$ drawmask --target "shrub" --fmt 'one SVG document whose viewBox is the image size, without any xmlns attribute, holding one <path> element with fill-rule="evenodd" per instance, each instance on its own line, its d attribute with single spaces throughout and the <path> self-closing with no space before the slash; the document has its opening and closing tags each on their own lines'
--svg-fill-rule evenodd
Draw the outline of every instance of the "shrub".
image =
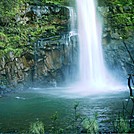
<svg viewBox="0 0 134 134">
<path fill-rule="evenodd" d="M 32 134 L 44 134 L 45 132 L 44 128 L 44 124 L 40 121 L 35 121 L 37 122 L 31 123 L 29 130 L 29 133 Z"/>
</svg>

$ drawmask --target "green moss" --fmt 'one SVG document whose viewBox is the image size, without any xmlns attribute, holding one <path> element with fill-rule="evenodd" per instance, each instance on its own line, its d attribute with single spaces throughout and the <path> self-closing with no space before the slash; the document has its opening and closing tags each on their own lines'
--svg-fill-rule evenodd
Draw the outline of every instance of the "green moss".
<svg viewBox="0 0 134 134">
<path fill-rule="evenodd" d="M 118 0 L 114 0 L 116 1 L 111 1 L 107 2 L 108 7 L 109 5 L 110 11 L 107 16 L 108 18 L 108 25 L 110 25 L 112 30 L 114 30 L 112 31 L 118 30 L 118 34 L 123 38 L 129 38 L 127 37 L 132 36 L 132 33 L 134 29 L 134 25 L 133 10 L 132 0 L 124 1 Z"/>
<path fill-rule="evenodd" d="M 134 0 L 123 0 L 125 1 L 121 0 L 98 0 L 99 5 L 104 6 L 108 6 L 117 5 L 126 6 L 128 3 L 128 5 L 132 5 L 134 3 L 132 1 Z"/>
<path fill-rule="evenodd" d="M 55 18 L 58 18 L 58 15 L 56 15 L 52 17 L 51 15 L 49 16 L 43 16 L 42 19 L 38 19 L 34 18 L 35 19 L 31 22 L 27 24 L 28 23 L 22 23 L 22 24 L 18 22 L 16 24 L 15 16 L 17 13 L 20 17 L 21 16 L 21 12 L 19 15 L 19 11 L 23 9 L 26 1 L 17 1 L 18 3 L 13 6 L 14 8 L 10 7 L 13 3 L 11 5 L 6 2 L 5 1 L 1 1 L 0 3 L 0 7 L 6 7 L 5 9 L 3 8 L 0 9 L 1 16 L 0 17 L 0 21 L 2 22 L 0 25 L 0 49 L 1 53 L 0 57 L 4 55 L 4 54 L 8 54 L 11 50 L 16 56 L 20 56 L 22 52 L 29 49 L 29 47 L 26 47 L 29 42 L 32 44 L 37 41 L 40 38 L 45 36 L 46 38 L 49 34 L 50 35 L 52 36 L 57 34 L 57 30 L 61 29 L 63 27 L 57 26 L 56 28 L 55 23 Z M 61 20 L 59 18 L 59 25 Z M 9 1 L 10 4 L 11 1 L 9 0 Z M 28 3 L 29 1 L 27 0 L 27 1 Z M 44 2 L 46 2 L 45 0 Z M 50 20 L 51 18 L 51 22 Z M 32 46 L 34 45 L 30 45 Z"/>
<path fill-rule="evenodd" d="M 121 1 L 123 0 L 108 0 L 110 1 L 104 0 L 99 0 L 99 5 L 104 6 L 108 6 L 110 8 L 110 12 L 108 12 L 107 16 L 108 24 L 111 28 L 114 31 L 118 31 L 118 34 L 123 38 L 127 38 L 132 35 L 132 33 L 134 29 L 134 20 L 133 15 L 134 11 L 133 4 L 132 0 L 127 0 Z"/>
</svg>

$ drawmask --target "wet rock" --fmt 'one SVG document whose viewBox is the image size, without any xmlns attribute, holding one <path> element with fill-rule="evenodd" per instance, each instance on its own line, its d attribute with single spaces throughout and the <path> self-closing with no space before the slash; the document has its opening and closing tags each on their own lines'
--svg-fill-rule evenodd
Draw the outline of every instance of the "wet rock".
<svg viewBox="0 0 134 134">
<path fill-rule="evenodd" d="M 56 86 L 66 81 L 73 79 L 77 75 L 74 73 L 77 69 L 78 60 L 78 56 L 77 54 L 78 50 L 77 35 L 71 35 L 71 38 L 69 33 L 68 33 L 56 38 L 54 37 L 47 40 L 42 41 L 42 45 L 38 44 L 35 44 L 39 46 L 37 47 L 37 53 L 33 53 L 28 52 L 24 54 L 23 55 L 23 56 L 19 58 L 15 58 L 13 54 L 10 56 L 11 60 L 12 61 L 6 64 L 4 60 L 1 60 L 2 65 L 1 68 L 5 68 L 5 70 L 1 71 L 1 75 L 5 73 L 5 76 L 1 76 L 4 78 L 2 78 L 3 80 L 6 75 L 7 81 L 11 86 L 15 88 L 16 87 L 21 90 L 27 85 L 32 84 L 33 81 L 36 85 L 41 85 L 38 83 L 44 84 L 44 86 L 48 86 L 48 85 L 52 86 Z M 41 48 L 45 46 L 45 50 Z M 73 71 L 72 70 L 71 72 L 72 68 L 74 68 Z M 13 56 L 13 61 L 12 59 Z"/>
<path fill-rule="evenodd" d="M 131 12 L 132 10 L 133 9 L 129 6 L 124 6 L 123 9 L 124 12 Z"/>
<path fill-rule="evenodd" d="M 52 4 L 48 4 L 44 6 L 32 5 L 34 6 L 29 6 L 29 9 L 28 7 L 26 14 L 25 12 L 25 16 L 30 17 L 32 18 L 37 16 L 38 17 L 43 17 L 41 16 L 46 15 L 59 14 L 64 13 L 61 11 L 66 10 L 68 9 L 66 7 L 62 7 L 57 5 Z"/>
<path fill-rule="evenodd" d="M 134 67 L 132 59 L 130 58 L 129 51 L 131 55 L 134 59 L 134 47 L 130 44 L 132 43 L 133 45 L 134 40 L 131 38 L 129 38 L 129 39 L 125 41 L 127 45 L 127 49 L 126 49 L 125 45 L 124 45 L 122 40 L 111 40 L 111 43 L 107 44 L 109 45 L 104 46 L 104 50 L 105 58 L 107 64 L 111 71 L 114 70 L 115 74 L 116 72 L 120 78 L 122 77 L 127 78 L 128 73 L 129 74 L 133 74 L 134 72 Z M 129 52 L 127 51 L 128 48 Z"/>
</svg>

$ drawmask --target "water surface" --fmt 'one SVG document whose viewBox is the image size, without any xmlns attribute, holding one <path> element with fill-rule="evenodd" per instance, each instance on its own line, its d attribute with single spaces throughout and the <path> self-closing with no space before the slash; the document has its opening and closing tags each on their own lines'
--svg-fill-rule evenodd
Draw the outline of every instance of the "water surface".
<svg viewBox="0 0 134 134">
<path fill-rule="evenodd" d="M 48 89 L 34 88 L 34 89 L 27 91 L 19 93 L 12 94 L 6 97 L 2 98 L 0 98 L 0 132 L 8 132 L 19 131 L 28 130 L 30 123 L 39 120 L 44 122 L 48 128 L 51 123 L 51 119 L 50 118 L 56 111 L 58 112 L 59 120 L 59 125 L 63 126 L 67 126 L 67 122 L 70 118 L 74 118 L 74 105 L 77 101 L 79 103 L 78 112 L 89 117 L 91 117 L 94 113 L 98 112 L 98 119 L 100 130 L 105 131 L 110 131 L 112 128 L 112 120 L 116 118 L 117 114 L 122 111 L 122 106 L 123 108 L 122 102 L 126 102 L 126 99 L 130 98 L 129 97 L 129 92 L 127 91 L 123 91 L 113 92 L 101 94 L 94 94 L 80 97 L 80 96 L 81 95 L 77 96 L 74 94 L 70 95 L 70 91 L 69 94 L 65 94 L 65 90 L 68 90 L 63 88 L 51 89 L 53 88 Z"/>
</svg>

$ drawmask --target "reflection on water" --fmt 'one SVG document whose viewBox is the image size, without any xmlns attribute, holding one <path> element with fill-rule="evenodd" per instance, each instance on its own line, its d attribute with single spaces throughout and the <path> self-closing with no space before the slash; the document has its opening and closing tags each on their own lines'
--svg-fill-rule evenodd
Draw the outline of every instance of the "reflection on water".
<svg viewBox="0 0 134 134">
<path fill-rule="evenodd" d="M 129 96 L 129 92 L 127 91 L 123 91 L 113 92 L 101 94 L 94 94 L 86 96 L 86 95 L 82 97 L 75 95 L 71 95 L 71 88 L 67 88 L 63 90 L 63 88 L 54 88 L 56 89 L 51 88 L 47 89 L 35 88 L 28 91 L 19 93 L 13 94 L 7 97 L 3 98 L 0 99 L 0 132 L 9 132 L 13 130 L 17 130 L 20 131 L 28 129 L 29 126 L 31 122 L 35 122 L 38 119 L 42 121 L 46 124 L 51 124 L 51 120 L 50 117 L 57 111 L 59 115 L 59 119 L 63 122 L 59 121 L 59 125 L 64 126 L 63 121 L 67 120 L 72 117 L 73 117 L 74 109 L 73 109 L 75 102 L 79 102 L 79 112 L 83 115 L 92 116 L 96 111 L 98 114 L 98 118 L 99 126 L 101 130 L 107 130 L 112 129 L 112 124 L 111 119 L 113 120 L 116 116 L 119 111 L 122 111 L 122 101 L 125 101 Z"/>
</svg>

